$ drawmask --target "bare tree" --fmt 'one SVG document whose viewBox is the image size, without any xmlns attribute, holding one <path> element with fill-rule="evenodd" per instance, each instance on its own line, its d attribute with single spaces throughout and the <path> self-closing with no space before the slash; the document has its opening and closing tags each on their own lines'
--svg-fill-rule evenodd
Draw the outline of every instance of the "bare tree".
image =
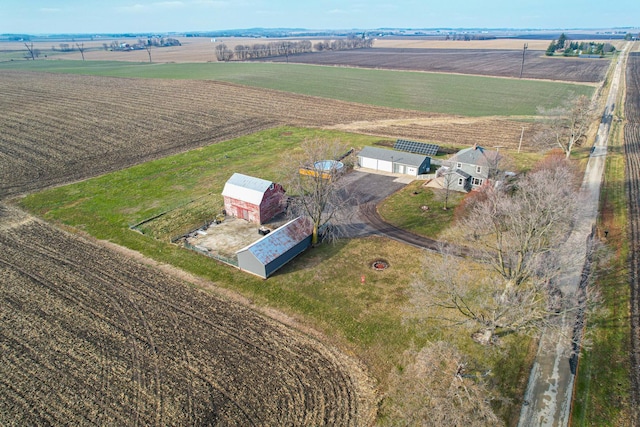
<svg viewBox="0 0 640 427">
<path fill-rule="evenodd" d="M 283 182 L 288 194 L 292 196 L 289 205 L 289 211 L 292 216 L 304 215 L 310 218 L 313 224 L 312 244 L 318 244 L 319 231 L 323 228 L 323 233 L 329 237 L 337 237 L 338 228 L 331 222 L 348 208 L 350 201 L 348 195 L 344 190 L 342 177 L 344 172 L 341 167 L 341 163 L 336 161 L 342 157 L 347 151 L 346 146 L 339 141 L 328 141 L 317 139 L 303 141 L 298 152 L 294 152 L 283 168 L 286 174 Z"/>
<path fill-rule="evenodd" d="M 85 62 L 84 52 L 85 48 L 84 47 L 84 43 L 78 44 L 77 42 L 76 45 L 81 54 L 83 62 L 84 60 Z"/>
<path fill-rule="evenodd" d="M 551 109 L 538 109 L 547 125 L 546 127 L 540 134 L 536 135 L 536 140 L 540 143 L 547 146 L 556 146 L 562 149 L 568 159 L 574 147 L 582 145 L 586 141 L 590 125 L 594 122 L 594 110 L 590 99 L 583 95 L 559 107 Z"/>
<path fill-rule="evenodd" d="M 215 47 L 216 59 L 219 61 L 224 61 L 226 62 L 232 59 L 233 55 L 233 51 L 227 47 L 227 45 L 223 43 L 221 43 Z"/>
<path fill-rule="evenodd" d="M 444 251 L 442 262 L 430 265 L 429 272 L 434 285 L 427 285 L 422 281 L 414 282 L 412 300 L 415 307 L 419 309 L 429 305 L 453 311 L 454 315 L 442 318 L 455 322 L 472 324 L 480 327 L 473 339 L 483 344 L 493 343 L 496 335 L 538 329 L 549 324 L 549 320 L 566 310 L 556 283 L 558 278 L 576 259 L 577 253 L 566 253 L 566 247 L 562 247 L 573 224 L 577 208 L 576 188 L 566 184 L 574 181 L 569 166 L 560 165 L 552 169 L 540 169 L 499 188 L 488 187 L 471 203 L 466 217 L 460 221 L 459 240 L 469 242 L 476 263 L 455 258 Z"/>
<path fill-rule="evenodd" d="M 490 401 L 495 400 L 481 375 L 471 374 L 469 363 L 451 344 L 444 342 L 434 342 L 418 351 L 412 349 L 404 353 L 403 369 L 394 371 L 389 377 L 390 387 L 382 409 L 391 420 L 403 420 L 403 425 L 466 426 L 499 426 L 505 424 L 494 414 Z"/>
<path fill-rule="evenodd" d="M 449 206 L 448 204 L 451 194 L 455 187 L 459 176 L 449 167 L 443 167 L 438 170 L 438 175 L 442 178 L 441 182 L 442 186 L 442 191 L 439 193 L 437 193 L 439 198 L 443 201 L 443 210 L 448 210 Z"/>
<path fill-rule="evenodd" d="M 147 52 L 149 57 L 149 61 L 150 63 L 152 62 L 151 51 L 152 47 L 151 43 L 147 43 L 143 45 L 145 46 L 144 47 Z"/>
</svg>

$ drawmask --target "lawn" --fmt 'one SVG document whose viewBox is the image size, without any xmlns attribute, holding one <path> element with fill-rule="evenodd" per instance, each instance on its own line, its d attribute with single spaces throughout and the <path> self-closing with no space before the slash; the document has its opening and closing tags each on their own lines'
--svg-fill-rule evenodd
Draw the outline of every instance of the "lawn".
<svg viewBox="0 0 640 427">
<path fill-rule="evenodd" d="M 528 337 L 506 337 L 501 348 L 483 347 L 473 342 L 467 327 L 445 327 L 436 320 L 418 322 L 407 316 L 409 284 L 422 274 L 423 266 L 437 261 L 437 255 L 379 236 L 341 241 L 334 245 L 324 244 L 307 251 L 265 281 L 168 242 L 128 230 L 130 225 L 166 211 L 180 211 L 196 200 L 197 210 L 204 213 L 203 200 L 211 200 L 211 211 L 218 212 L 220 207 L 216 198 L 229 176 L 237 170 L 268 179 L 278 180 L 281 162 L 306 138 L 344 139 L 356 147 L 373 144 L 380 138 L 360 135 L 295 128 L 277 128 L 158 160 L 73 184 L 29 195 L 19 201 L 21 205 L 47 220 L 135 250 L 159 262 L 172 265 L 214 282 L 218 286 L 240 293 L 257 306 L 277 309 L 296 320 L 299 324 L 321 332 L 326 340 L 363 361 L 383 393 L 390 372 L 397 366 L 403 352 L 414 345 L 419 347 L 435 339 L 450 341 L 469 355 L 478 369 L 493 372 L 492 382 L 502 395 L 512 400 L 499 408 L 499 413 L 508 420 L 518 412 L 523 382 L 513 378 L 527 378 Z M 372 262 L 383 258 L 390 265 L 385 271 L 374 271 Z M 195 220 L 191 217 L 175 215 L 179 228 Z"/>
<path fill-rule="evenodd" d="M 447 74 L 316 66 L 293 64 L 259 63 L 207 63 L 173 64 L 133 63 L 98 61 L 41 60 L 37 61 L 15 61 L 0 63 L 0 70 L 27 70 L 45 72 L 87 74 L 113 77 L 218 80 L 234 83 L 360 103 L 389 107 L 467 116 L 531 116 L 536 114 L 538 107 L 550 108 L 561 104 L 566 98 L 581 95 L 591 96 L 594 90 L 593 86 L 553 82 Z"/>
<path fill-rule="evenodd" d="M 425 181 L 414 181 L 414 182 L 392 195 L 379 205 L 378 210 L 381 216 L 388 222 L 400 228 L 405 229 L 426 237 L 437 238 L 442 230 L 446 230 L 452 222 L 455 208 L 465 195 L 454 191 L 449 191 L 448 209 L 444 211 L 444 190 L 428 188 L 424 186 Z M 427 207 L 428 211 L 422 208 Z"/>
</svg>

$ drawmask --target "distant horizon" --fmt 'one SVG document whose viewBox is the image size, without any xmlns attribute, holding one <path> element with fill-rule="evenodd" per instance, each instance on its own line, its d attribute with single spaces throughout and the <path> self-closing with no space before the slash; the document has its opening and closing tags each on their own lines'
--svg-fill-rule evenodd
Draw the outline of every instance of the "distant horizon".
<svg viewBox="0 0 640 427">
<path fill-rule="evenodd" d="M 621 0 L 611 5 L 603 4 L 596 8 L 577 0 L 545 0 L 514 2 L 510 0 L 489 0 L 482 2 L 467 1 L 434 3 L 421 0 L 309 0 L 305 2 L 286 0 L 113 0 L 106 2 L 95 0 L 7 0 L 0 10 L 0 30 L 5 34 L 49 35 L 54 34 L 119 34 L 209 32 L 259 28 L 270 29 L 319 29 L 341 31 L 349 30 L 408 29 L 535 29 L 548 30 L 638 28 L 640 19 L 640 3 L 636 0 Z"/>
<path fill-rule="evenodd" d="M 294 32 L 311 33 L 315 32 L 326 33 L 357 32 L 383 31 L 390 32 L 437 32 L 442 31 L 461 32 L 486 32 L 490 34 L 496 34 L 508 32 L 516 32 L 520 34 L 542 32 L 592 32 L 605 35 L 611 32 L 619 35 L 640 31 L 640 26 L 625 26 L 623 27 L 592 27 L 524 28 L 490 27 L 426 27 L 422 28 L 412 27 L 390 27 L 368 28 L 315 28 L 293 27 L 257 27 L 199 30 L 173 31 L 143 31 L 137 32 L 133 31 L 111 32 L 67 32 L 45 33 L 11 32 L 0 33 L 0 37 L 17 36 L 67 36 L 71 35 L 88 36 L 133 35 L 158 35 L 162 34 L 183 35 L 212 34 L 230 32 L 266 32 Z"/>
</svg>

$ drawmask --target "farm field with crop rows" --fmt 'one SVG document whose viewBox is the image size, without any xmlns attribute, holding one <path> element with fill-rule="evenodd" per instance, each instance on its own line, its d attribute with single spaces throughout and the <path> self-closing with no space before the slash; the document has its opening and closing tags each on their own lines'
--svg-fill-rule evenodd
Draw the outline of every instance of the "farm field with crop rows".
<svg viewBox="0 0 640 427">
<path fill-rule="evenodd" d="M 366 117 L 373 120 L 413 117 L 430 117 L 429 113 L 411 112 L 355 104 L 208 81 L 123 79 L 73 75 L 2 72 L 0 76 L 0 90 L 3 94 L 3 101 L 0 105 L 0 126 L 3 130 L 0 142 L 0 197 L 90 177 L 167 155 L 230 139 L 282 124 L 318 126 L 348 123 Z"/>
<path fill-rule="evenodd" d="M 522 126 L 527 128 L 523 146 L 530 147 L 534 123 L 491 117 L 473 119 L 465 124 L 463 119 L 433 113 L 392 109 L 236 85 L 222 82 L 154 79 L 129 79 L 76 75 L 3 71 L 0 75 L 0 89 L 4 95 L 0 107 L 0 123 L 3 133 L 0 143 L 0 197 L 17 194 L 105 173 L 156 158 L 249 134 L 282 124 L 313 127 L 344 126 L 351 130 L 395 138 L 412 138 L 444 144 L 472 145 L 477 142 L 505 146 L 517 144 Z"/>
<path fill-rule="evenodd" d="M 624 129 L 625 150 L 626 158 L 626 179 L 629 202 L 629 219 L 630 245 L 631 317 L 631 387 L 631 401 L 636 422 L 640 420 L 639 406 L 640 402 L 640 53 L 629 53 L 627 66 L 626 81 L 625 115 L 627 122 Z"/>
<path fill-rule="evenodd" d="M 485 76 L 369 69 L 349 67 L 319 66 L 299 64 L 240 62 L 202 64 L 138 64 L 126 62 L 72 61 L 44 61 L 1 63 L 0 69 L 15 70 L 26 70 L 75 74 L 86 74 L 115 77 L 215 80 L 300 94 L 387 107 L 469 116 L 503 116 L 536 115 L 538 107 L 553 108 L 565 98 L 584 94 L 590 97 L 594 89 L 593 84 L 579 84 L 523 79 L 509 79 Z M 547 78 L 552 79 L 554 75 L 550 73 Z"/>
<path fill-rule="evenodd" d="M 82 424 L 195 425 L 208 423 L 246 425 L 372 425 L 377 398 L 369 387 L 369 375 L 383 383 L 412 332 L 404 330 L 394 311 L 405 296 L 400 278 L 407 258 L 384 254 L 395 269 L 369 279 L 367 289 L 346 287 L 334 269 L 294 271 L 273 281 L 279 286 L 267 287 L 253 278 L 239 278 L 219 265 L 212 268 L 221 287 L 237 290 L 250 285 L 269 295 L 271 306 L 309 315 L 306 326 L 336 330 L 338 346 L 350 340 L 367 369 L 318 342 L 238 304 L 195 290 L 181 280 L 0 204 L 0 291 L 6 307 L 0 313 L 0 424 Z M 125 167 L 161 158 L 171 162 L 170 154 L 198 149 L 270 130 L 285 135 L 284 126 L 328 129 L 361 130 L 387 141 L 400 137 L 457 146 L 477 143 L 514 147 L 525 127 L 524 149 L 528 149 L 536 126 L 532 118 L 541 101 L 557 106 L 569 93 L 592 94 L 594 86 L 480 77 L 276 64 L 185 64 L 85 64 L 62 61 L 34 61 L 31 72 L 11 63 L 0 66 L 0 128 L 0 200 L 75 181 L 80 185 L 54 189 L 74 192 L 74 202 L 53 199 L 38 213 L 46 217 L 60 209 L 75 215 L 72 208 L 90 206 L 87 218 L 63 218 L 60 222 L 90 232 L 106 225 L 114 241 L 166 262 L 199 274 L 201 263 L 177 248 L 132 233 L 121 218 L 170 208 L 169 202 L 191 196 L 185 192 L 205 187 L 192 164 L 180 164 L 168 185 L 163 171 L 155 170 L 146 178 L 132 179 Z M 355 268 L 350 257 L 333 256 L 333 266 L 348 273 L 350 283 L 360 284 L 362 270 L 369 274 L 369 249 Z M 370 97 L 355 104 L 354 93 L 346 93 L 347 102 L 328 98 L 358 81 L 355 92 L 372 93 L 376 87 L 389 87 L 377 101 Z M 305 76 L 318 93 L 290 93 L 291 82 L 317 68 L 318 73 Z M 353 292 L 352 301 L 365 304 L 363 309 L 326 291 L 328 284 L 342 292 Z M 413 90 L 427 80 L 445 92 L 427 93 Z M 374 106 L 381 99 L 396 100 L 405 110 Z M 431 108 L 451 98 L 450 116 Z M 77 188 L 98 182 L 101 186 L 92 195 Z M 215 80 L 212 69 L 223 70 L 230 82 Z M 306 261 L 313 267 L 324 260 L 317 254 Z M 206 167 L 216 168 L 215 159 L 200 159 Z M 111 202 L 116 197 L 127 202 L 114 210 Z M 506 375 L 520 371 L 517 357 Z M 268 70 L 260 79 L 245 70 Z M 185 75 L 196 70 L 202 80 L 191 80 Z M 144 193 L 144 204 L 132 199 L 133 194 Z M 117 76 L 86 75 L 92 70 Z M 268 88 L 242 86 L 255 81 Z M 152 190 L 164 191 L 165 198 L 156 198 Z M 58 67 L 59 74 L 47 72 L 47 67 Z M 313 274 L 314 286 L 302 279 Z M 105 173 L 120 170 L 119 179 Z M 92 183 L 84 179 L 104 174 Z"/>
<path fill-rule="evenodd" d="M 291 55 L 287 58 L 282 57 L 265 59 L 260 61 L 300 63 L 326 66 L 330 65 L 356 67 L 466 74 L 519 78 L 522 65 L 522 50 L 483 50 L 461 49 L 409 49 L 387 48 L 371 48 L 348 51 L 331 51 Z M 596 83 L 604 78 L 610 63 L 610 58 L 602 59 L 567 58 L 546 58 L 543 51 L 528 51 L 525 55 L 525 61 L 522 78 L 527 79 L 547 79 L 572 82 Z"/>
<path fill-rule="evenodd" d="M 235 303 L 190 288 L 185 283 L 117 253 L 53 228 L 18 211 L 0 205 L 0 296 L 2 300 L 0 350 L 0 424 L 41 425 L 209 425 L 370 425 L 373 416 L 370 391 L 362 381 L 363 374 L 356 364 L 316 341 Z"/>
</svg>

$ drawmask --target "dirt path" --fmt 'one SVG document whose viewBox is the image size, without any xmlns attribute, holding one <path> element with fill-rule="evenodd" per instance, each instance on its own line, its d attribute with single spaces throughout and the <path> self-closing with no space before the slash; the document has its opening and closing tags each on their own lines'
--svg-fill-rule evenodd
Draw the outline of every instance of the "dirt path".
<svg viewBox="0 0 640 427">
<path fill-rule="evenodd" d="M 567 426 L 571 415 L 571 402 L 575 377 L 575 373 L 570 364 L 570 357 L 572 349 L 571 339 L 576 321 L 575 315 L 568 314 L 562 317 L 562 324 L 559 330 L 548 330 L 543 334 L 536 359 L 532 368 L 519 422 L 519 427 L 540 426 Z M 597 217 L 601 181 L 604 169 L 609 131 L 616 103 L 621 75 L 624 67 L 627 45 L 618 59 L 606 105 L 596 139 L 595 146 L 588 163 L 581 188 L 582 210 L 568 241 L 566 253 L 580 254 L 581 262 L 573 263 L 574 269 L 561 279 L 560 287 L 564 294 L 574 299 L 580 286 L 583 267 L 586 263 L 587 241 Z"/>
</svg>

